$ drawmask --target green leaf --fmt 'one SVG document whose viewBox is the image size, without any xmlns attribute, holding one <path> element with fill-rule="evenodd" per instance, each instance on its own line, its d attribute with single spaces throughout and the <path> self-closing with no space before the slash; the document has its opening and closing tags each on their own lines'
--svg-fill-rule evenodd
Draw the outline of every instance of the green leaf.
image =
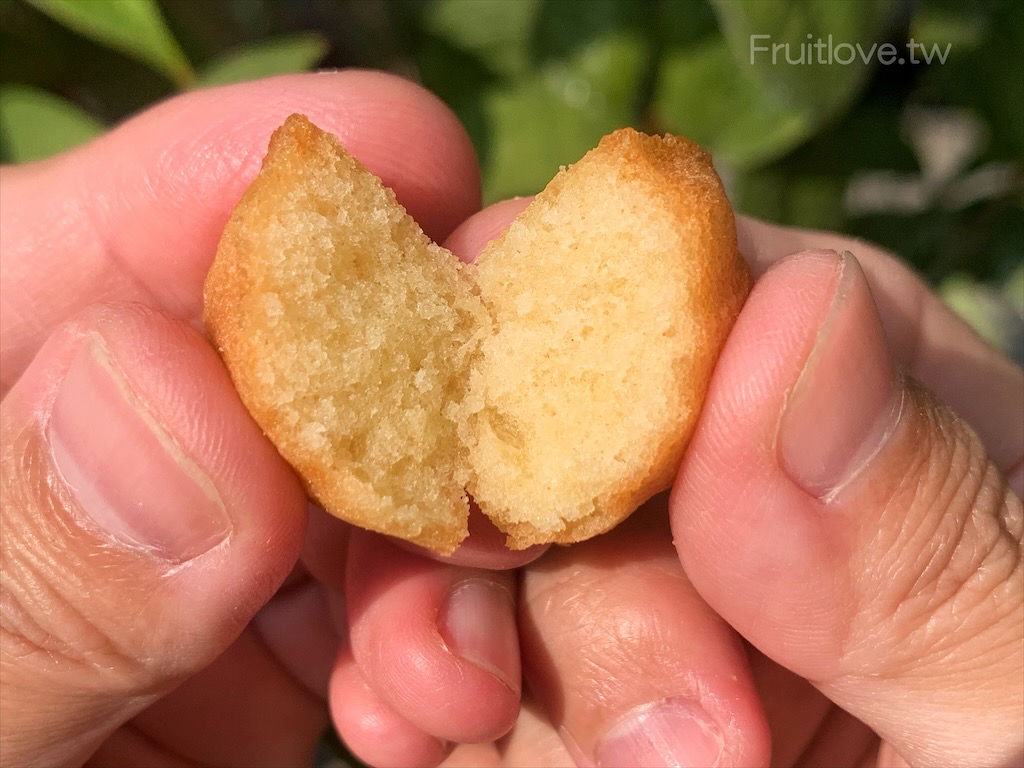
<svg viewBox="0 0 1024 768">
<path fill-rule="evenodd" d="M 1002 292 L 1008 303 L 1021 318 L 1024 319 L 1024 263 L 1020 263 L 1017 267 L 1006 279 L 1002 288 Z"/>
<path fill-rule="evenodd" d="M 57 96 L 38 89 L 26 86 L 5 85 L 0 88 L 0 134 L 7 159 L 14 162 L 26 162 L 45 158 L 83 143 L 102 133 L 105 126 L 71 102 Z"/>
<path fill-rule="evenodd" d="M 506 83 L 492 87 L 483 98 L 491 147 L 483 166 L 485 199 L 490 201 L 539 191 L 561 166 L 576 161 L 606 133 L 637 121 L 637 99 L 650 66 L 651 51 L 643 32 L 649 5 L 628 0 L 548 0 L 539 8 L 538 23 L 530 40 L 530 70 Z M 552 29 L 572 29 L 577 33 L 570 37 L 552 34 Z"/>
<path fill-rule="evenodd" d="M 541 0 L 441 0 L 431 5 L 424 22 L 425 31 L 468 53 L 474 54 L 494 72 L 504 75 L 520 74 L 528 68 L 528 42 L 541 8 Z"/>
<path fill-rule="evenodd" d="M 477 147 L 483 172 L 485 201 L 490 202 L 510 196 L 536 193 L 557 171 L 559 166 L 576 161 L 606 133 L 637 121 L 637 108 L 651 64 L 650 32 L 653 4 L 622 0 L 448 0 L 430 6 L 417 62 L 425 86 L 440 94 L 466 124 Z"/>
<path fill-rule="evenodd" d="M 487 164 L 483 168 L 485 202 L 492 202 L 517 195 L 536 194 L 561 166 L 576 161 L 606 133 L 617 127 L 616 121 L 587 108 L 588 82 L 568 70 L 544 73 L 521 81 L 509 88 L 490 92 L 485 101 L 491 146 Z"/>
<path fill-rule="evenodd" d="M 771 166 L 767 168 L 739 174 L 732 181 L 731 196 L 737 211 L 781 224 L 824 230 L 842 230 L 845 223 L 843 204 L 845 181 L 843 177 L 810 171 L 802 172 L 793 169 Z"/>
<path fill-rule="evenodd" d="M 1019 163 L 1024 155 L 1024 100 L 1021 96 L 1024 79 L 1024 56 L 1019 55 L 1024 45 L 1024 6 L 1017 2 L 997 3 L 983 18 L 981 40 L 975 44 L 958 46 L 948 41 L 937 40 L 934 44 L 941 50 L 948 44 L 950 56 L 943 64 L 928 67 L 922 82 L 930 98 L 946 104 L 962 105 L 974 110 L 985 123 L 988 145 L 984 153 L 976 159 L 980 163 L 995 159 L 1008 159 Z M 973 9 L 971 4 L 964 4 L 963 17 L 959 17 L 962 25 L 978 24 L 970 13 Z"/>
<path fill-rule="evenodd" d="M 32 5 L 62 24 L 82 35 L 153 67 L 167 76 L 180 88 L 188 87 L 195 82 L 195 73 L 177 42 L 165 23 L 155 0 L 26 0 Z"/>
<path fill-rule="evenodd" d="M 798 144 L 813 132 L 814 124 L 810 110 L 794 107 L 766 90 L 737 66 L 724 39 L 715 36 L 683 49 L 668 50 L 663 54 L 652 107 L 659 127 L 687 136 L 712 151 L 716 158 L 734 168 L 754 168 L 780 156 Z"/>
<path fill-rule="evenodd" d="M 231 83 L 283 74 L 307 71 L 325 56 L 330 46 L 322 34 L 312 32 L 291 35 L 249 44 L 231 49 L 223 53 L 204 67 L 199 76 L 198 83 L 205 86 Z"/>
<path fill-rule="evenodd" d="M 956 273 L 943 280 L 938 291 L 944 302 L 967 322 L 987 341 L 1017 361 L 1024 359 L 1024 323 L 1021 316 L 999 291 L 962 273 Z"/>
<path fill-rule="evenodd" d="M 782 158 L 764 167 L 738 172 L 732 177 L 730 191 L 736 210 L 781 224 L 806 228 L 844 230 L 848 225 L 844 204 L 844 196 L 851 179 L 859 173 L 877 169 L 908 174 L 920 172 L 915 156 L 902 137 L 898 112 L 886 102 L 868 99 L 860 103 L 840 120 L 817 133 L 799 147 Z"/>
<path fill-rule="evenodd" d="M 663 53 L 653 105 L 655 118 L 669 130 L 685 134 L 708 147 L 727 165 L 740 169 L 756 168 L 784 155 L 844 109 L 864 85 L 876 59 L 875 41 L 890 0 L 808 0 L 763 0 L 759 2 L 711 0 L 723 33 L 711 32 L 697 39 L 680 19 L 662 26 Z M 821 64 L 822 49 L 801 47 L 819 40 L 832 51 L 833 62 Z M 852 51 L 857 58 L 845 66 L 833 60 L 839 44 L 844 61 Z M 669 9 L 687 4 L 672 3 Z"/>
<path fill-rule="evenodd" d="M 739 0 L 711 0 L 735 61 L 746 74 L 779 99 L 795 108 L 809 110 L 817 123 L 835 113 L 851 99 L 878 63 L 882 42 L 879 38 L 892 0 L 761 0 L 754 2 Z M 905 55 L 905 51 L 893 47 L 884 49 L 886 54 Z"/>
</svg>

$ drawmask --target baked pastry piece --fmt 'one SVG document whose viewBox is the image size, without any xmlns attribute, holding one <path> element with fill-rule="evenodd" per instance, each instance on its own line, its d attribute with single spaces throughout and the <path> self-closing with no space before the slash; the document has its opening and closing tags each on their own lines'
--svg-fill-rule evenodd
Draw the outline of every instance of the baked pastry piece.
<svg viewBox="0 0 1024 768">
<path fill-rule="evenodd" d="M 669 486 L 695 423 L 717 355 L 749 289 L 749 276 L 737 249 L 733 215 L 707 153 L 684 138 L 645 136 L 627 128 L 610 135 L 576 164 L 562 171 L 519 217 L 469 266 L 430 241 L 387 189 L 330 136 L 295 114 L 274 134 L 262 170 L 234 209 L 205 285 L 206 323 L 247 408 L 326 510 L 352 523 L 450 554 L 467 534 L 468 492 L 517 549 L 538 543 L 579 541 L 611 528 L 647 498 Z"/>
</svg>

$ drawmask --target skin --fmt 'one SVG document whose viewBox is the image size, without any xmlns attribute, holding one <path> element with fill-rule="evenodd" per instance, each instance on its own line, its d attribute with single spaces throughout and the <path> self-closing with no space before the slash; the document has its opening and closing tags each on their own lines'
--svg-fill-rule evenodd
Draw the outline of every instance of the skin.
<svg viewBox="0 0 1024 768">
<path fill-rule="evenodd" d="M 1020 735 L 1024 718 L 1021 531 L 1024 484 L 1024 372 L 977 337 L 895 258 L 867 244 L 831 234 L 785 229 L 740 217 L 740 244 L 758 281 L 718 364 L 701 420 L 670 496 L 651 503 L 613 533 L 551 554 L 526 570 L 521 587 L 520 617 L 527 697 L 522 715 L 510 735 L 490 745 L 460 745 L 444 765 L 593 765 L 600 737 L 637 706 L 678 694 L 697 700 L 729 731 L 717 765 L 1019 765 L 1024 757 Z M 837 291 L 836 269 L 842 250 L 856 254 L 849 328 L 864 339 L 880 324 L 876 346 L 896 363 L 900 389 L 913 399 L 894 418 L 892 434 L 852 481 L 828 502 L 793 489 L 771 441 L 781 408 Z M 465 223 L 448 242 L 471 256 L 526 203 L 514 200 L 485 210 Z M 841 403 L 855 402 L 861 378 L 827 382 Z M 950 405 L 922 392 L 921 382 Z M 770 429 L 759 450 L 758 430 Z"/>
<path fill-rule="evenodd" d="M 78 151 L 42 163 L 2 169 L 0 245 L 4 517 L 4 548 L 1 751 L 11 764 L 105 764 L 307 764 L 328 721 L 332 669 L 351 657 L 344 600 L 348 527 L 306 503 L 299 482 L 248 417 L 216 355 L 201 336 L 202 281 L 230 210 L 257 170 L 270 134 L 286 115 L 299 110 L 340 137 L 363 162 L 386 181 L 429 234 L 439 241 L 479 206 L 479 175 L 470 142 L 454 117 L 434 96 L 401 79 L 366 71 L 280 78 L 189 94 L 161 104 Z M 69 498 L 54 462 L 50 428 L 57 392 L 84 348 L 98 346 L 167 435 L 213 480 L 231 521 L 228 540 L 182 566 L 104 535 L 81 518 L 81 499 Z M 387 636 L 390 655 L 399 657 L 416 644 L 424 666 L 411 672 L 423 695 L 396 707 L 395 722 L 418 721 L 440 709 L 439 694 L 482 700 L 472 712 L 448 708 L 429 722 L 445 738 L 493 738 L 508 730 L 517 715 L 519 666 L 511 601 L 489 614 L 494 648 L 474 647 L 475 658 L 495 658 L 508 669 L 486 670 L 464 659 L 444 626 L 446 590 L 471 578 L 510 591 L 510 577 L 493 570 L 518 566 L 540 555 L 541 549 L 511 554 L 484 521 L 473 520 L 471 541 L 445 563 L 410 554 L 430 576 L 396 597 L 376 600 L 389 610 L 357 623 L 364 632 L 380 633 L 391 617 L 428 602 L 416 621 Z M 108 423 L 88 424 L 92 401 L 74 411 L 87 448 L 90 434 L 100 435 L 105 450 L 122 438 Z M 373 697 L 391 699 L 407 680 L 378 677 L 366 662 Z M 143 476 L 153 457 L 140 449 L 116 457 L 114 462 Z M 436 762 L 444 752 L 414 749 L 397 761 Z M 107 577 L 114 571 L 139 588 L 129 591 Z M 369 547 L 393 548 L 378 538 Z"/>
<path fill-rule="evenodd" d="M 1019 764 L 1023 723 L 1020 532 L 1024 455 L 1024 373 L 980 341 L 895 260 L 864 243 L 739 220 L 740 245 L 759 281 L 716 370 L 702 421 L 671 494 L 654 501 L 610 535 L 550 552 L 507 553 L 485 521 L 473 519 L 470 543 L 446 563 L 349 527 L 306 505 L 300 485 L 247 416 L 217 358 L 199 334 L 202 281 L 230 208 L 256 171 L 271 130 L 295 110 L 334 133 L 395 192 L 428 233 L 468 261 L 528 202 L 510 201 L 479 212 L 479 175 L 466 134 L 438 100 L 409 83 L 376 73 L 348 72 L 275 79 L 186 95 L 157 106 L 83 149 L 47 162 L 0 171 L 0 332 L 4 497 L 0 747 L 11 764 L 307 764 L 329 718 L 360 758 L 378 765 L 591 765 L 599 760 L 601 739 L 632 711 L 678 696 L 700 707 L 725 736 L 717 765 L 901 765 L 897 750 L 913 764 Z M 86 341 L 99 338 L 135 393 L 216 484 L 230 518 L 231 536 L 182 566 L 82 525 L 77 500 L 62 492 L 47 431 L 58 391 Z M 777 451 L 779 417 L 835 300 L 842 273 L 850 301 L 839 325 L 851 334 L 881 324 L 877 343 L 895 362 L 916 407 L 900 410 L 884 450 L 828 502 L 799 485 Z M 452 619 L 464 586 L 484 587 L 478 626 Z M 858 377 L 835 384 L 854 403 Z M 912 601 L 956 586 L 949 601 Z M 964 521 L 944 543 L 941 520 Z M 940 655 L 926 630 L 951 639 Z M 948 405 L 918 393 L 916 378 Z M 993 520 L 1006 532 L 986 540 Z M 950 477 L 958 493 L 939 492 Z"/>
</svg>

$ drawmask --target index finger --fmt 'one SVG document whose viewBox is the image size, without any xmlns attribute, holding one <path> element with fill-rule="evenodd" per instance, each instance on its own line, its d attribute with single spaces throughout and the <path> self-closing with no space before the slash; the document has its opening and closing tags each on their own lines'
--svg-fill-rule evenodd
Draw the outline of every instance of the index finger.
<svg viewBox="0 0 1024 768">
<path fill-rule="evenodd" d="M 99 301 L 139 301 L 162 308 L 199 325 L 202 312 L 202 285 L 221 232 L 236 201 L 257 172 L 271 133 L 290 113 L 302 112 L 326 131 L 336 134 L 351 152 L 395 191 L 399 200 L 432 238 L 439 241 L 480 206 L 479 172 L 471 143 L 456 117 L 437 98 L 415 84 L 389 75 L 364 70 L 280 77 L 184 94 L 154 107 L 83 148 L 31 166 L 4 168 L 0 188 L 0 272 L 4 295 L 0 307 L 0 392 L 9 389 L 54 327 L 85 306 Z"/>
</svg>

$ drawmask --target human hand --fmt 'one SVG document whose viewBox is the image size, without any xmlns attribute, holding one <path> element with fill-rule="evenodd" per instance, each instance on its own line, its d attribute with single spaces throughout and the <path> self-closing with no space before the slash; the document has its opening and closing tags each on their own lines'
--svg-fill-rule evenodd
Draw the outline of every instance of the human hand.
<svg viewBox="0 0 1024 768">
<path fill-rule="evenodd" d="M 80 150 L 39 164 L 3 169 L 0 187 L 0 323 L 3 517 L 0 670 L 0 752 L 4 765 L 77 764 L 131 765 L 181 763 L 256 765 L 308 764 L 328 718 L 325 700 L 335 657 L 349 658 L 341 596 L 348 527 L 314 509 L 309 516 L 301 485 L 243 409 L 223 366 L 200 335 L 203 280 L 229 212 L 257 170 L 271 132 L 290 112 L 301 111 L 335 134 L 388 185 L 429 234 L 439 240 L 479 206 L 479 178 L 472 147 L 453 115 L 428 93 L 396 78 L 362 71 L 279 78 L 189 94 L 157 106 Z M 393 717 L 426 720 L 427 729 L 396 750 L 401 762 L 438 761 L 446 739 L 492 738 L 509 728 L 517 711 L 519 667 L 508 575 L 477 568 L 517 566 L 538 553 L 508 553 L 477 520 L 470 543 L 449 564 L 407 554 L 441 615 L 424 613 L 415 589 L 364 601 L 360 630 L 387 637 L 387 653 L 426 662 L 403 677 L 384 666 L 366 666 L 343 694 L 352 717 L 372 717 L 375 700 L 359 699 L 359 691 L 417 690 Z M 481 587 L 485 610 L 475 622 L 464 621 L 467 593 L 450 596 L 466 583 Z M 448 695 L 477 702 L 473 711 L 446 708 Z M 381 624 L 404 615 L 403 626 Z M 385 547 L 377 536 L 366 547 Z"/>
<path fill-rule="evenodd" d="M 521 583 L 520 616 L 525 685 L 523 713 L 512 732 L 498 744 L 458 746 L 444 765 L 754 766 L 759 765 L 1020 765 L 1024 753 L 1024 590 L 1020 542 L 1024 523 L 1024 372 L 982 342 L 897 261 L 866 244 L 823 233 L 795 231 L 740 219 L 741 248 L 759 278 L 718 363 L 703 413 L 672 492 L 603 537 L 552 552 L 527 570 Z M 463 250 L 473 252 L 516 213 L 521 201 L 482 211 L 452 235 Z"/>
</svg>

